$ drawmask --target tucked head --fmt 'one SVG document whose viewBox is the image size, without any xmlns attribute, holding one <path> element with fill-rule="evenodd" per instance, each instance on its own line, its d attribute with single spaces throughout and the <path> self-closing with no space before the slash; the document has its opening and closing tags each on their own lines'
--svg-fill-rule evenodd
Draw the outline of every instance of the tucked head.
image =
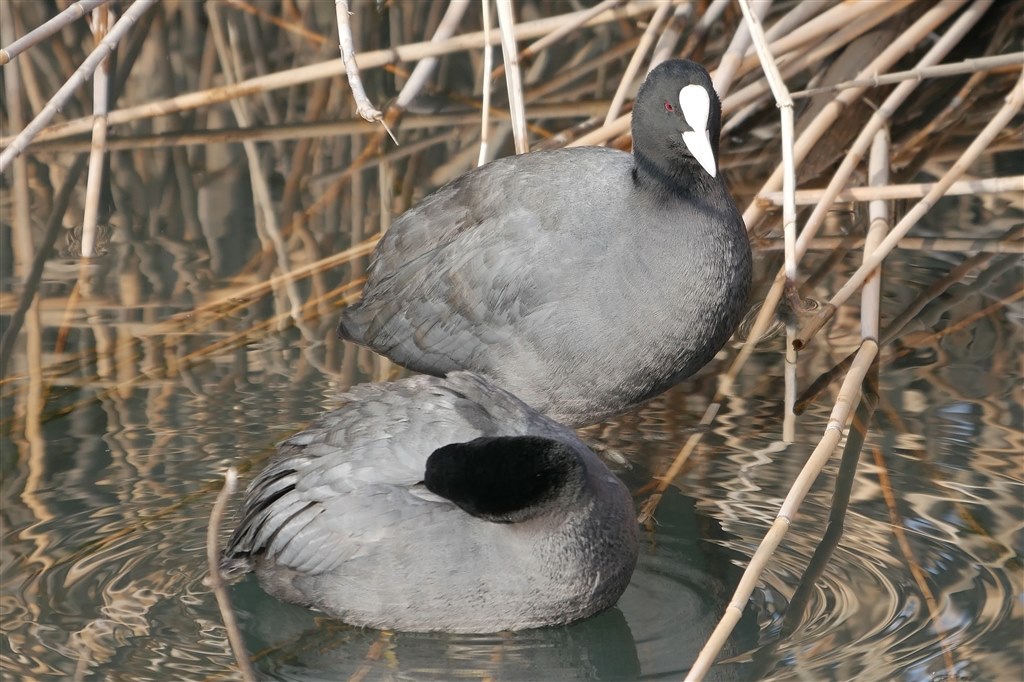
<svg viewBox="0 0 1024 682">
<path fill-rule="evenodd" d="M 583 483 L 583 467 L 577 454 L 565 443 L 538 436 L 480 437 L 470 442 L 449 444 L 434 451 L 427 460 L 424 482 L 429 490 L 450 500 L 473 516 L 497 523 L 516 523 L 562 509 L 570 509 L 574 506 L 573 497 Z"/>
<path fill-rule="evenodd" d="M 634 154 L 655 165 L 663 171 L 675 176 L 685 169 L 692 173 L 703 173 L 714 179 L 717 175 L 717 159 L 720 127 L 721 107 L 708 72 L 697 63 L 686 60 L 668 60 L 651 71 L 638 93 L 633 111 L 633 136 Z"/>
</svg>

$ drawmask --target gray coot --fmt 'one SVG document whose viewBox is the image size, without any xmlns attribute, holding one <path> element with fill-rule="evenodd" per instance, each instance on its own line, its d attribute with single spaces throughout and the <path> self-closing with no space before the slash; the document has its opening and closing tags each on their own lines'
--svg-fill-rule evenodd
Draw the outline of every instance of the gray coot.
<svg viewBox="0 0 1024 682">
<path fill-rule="evenodd" d="M 632 499 L 622 482 L 570 431 L 474 373 L 456 371 L 445 378 L 418 376 L 387 384 L 363 384 L 352 389 L 343 405 L 281 444 L 276 455 L 248 488 L 239 523 L 224 552 L 221 571 L 231 579 L 254 569 L 266 591 L 283 600 L 310 606 L 355 625 L 413 631 L 492 632 L 562 624 L 590 616 L 614 604 L 629 582 L 638 554 L 637 524 Z"/>
<path fill-rule="evenodd" d="M 536 152 L 501 159 L 467 173 L 434 192 L 398 219 L 378 244 L 361 301 L 342 313 L 339 336 L 368 347 L 413 370 L 439 376 L 460 368 L 480 372 L 550 417 L 575 426 L 594 423 L 655 396 L 703 367 L 732 335 L 745 310 L 751 278 L 751 253 L 743 222 L 717 166 L 721 106 L 706 69 L 691 61 L 671 60 L 653 69 L 640 89 L 633 110 L 633 153 L 586 147 Z"/>
</svg>

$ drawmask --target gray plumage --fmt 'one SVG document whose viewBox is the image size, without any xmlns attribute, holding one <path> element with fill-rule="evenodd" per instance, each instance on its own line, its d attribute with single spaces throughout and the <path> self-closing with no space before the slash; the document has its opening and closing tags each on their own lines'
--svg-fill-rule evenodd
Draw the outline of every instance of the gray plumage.
<svg viewBox="0 0 1024 682">
<path fill-rule="evenodd" d="M 467 173 L 438 190 L 394 222 L 377 247 L 361 301 L 343 312 L 338 333 L 416 371 L 437 375 L 461 368 L 479 372 L 550 417 L 571 425 L 586 425 L 623 411 L 671 387 L 706 364 L 732 335 L 746 307 L 752 258 L 743 222 L 720 174 L 711 177 L 691 155 L 680 134 L 691 130 L 681 113 L 680 88 L 694 82 L 709 91 L 708 135 L 716 160 L 721 109 L 705 69 L 677 59 L 655 68 L 641 89 L 634 108 L 632 154 L 601 148 L 560 149 L 504 158 Z"/>
<path fill-rule="evenodd" d="M 221 570 L 230 578 L 254 569 L 265 590 L 281 599 L 310 606 L 356 625 L 414 631 L 491 632 L 566 623 L 592 615 L 614 604 L 628 583 L 637 559 L 637 530 L 632 500 L 620 480 L 569 430 L 534 411 L 512 395 L 465 371 L 443 378 L 418 376 L 387 384 L 363 384 L 352 389 L 344 406 L 321 417 L 304 431 L 282 443 L 277 454 L 248 488 L 239 524 L 227 545 Z M 560 454 L 520 453 L 537 444 Z M 523 482 L 523 500 L 508 480 Z M 424 472 L 445 464 L 444 476 Z"/>
</svg>

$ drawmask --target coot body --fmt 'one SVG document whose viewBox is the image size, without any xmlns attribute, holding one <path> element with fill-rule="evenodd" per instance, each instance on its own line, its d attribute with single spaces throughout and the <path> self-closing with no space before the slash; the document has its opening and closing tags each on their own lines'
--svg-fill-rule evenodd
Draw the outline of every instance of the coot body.
<svg viewBox="0 0 1024 682">
<path fill-rule="evenodd" d="M 552 418 L 576 426 L 594 423 L 655 396 L 703 367 L 728 340 L 744 313 L 750 284 L 751 252 L 742 219 L 716 165 L 721 108 L 706 70 L 691 61 L 673 60 L 654 68 L 640 90 L 633 111 L 633 153 L 586 147 L 537 152 L 501 159 L 467 173 L 439 189 L 398 219 L 378 244 L 361 301 L 343 312 L 338 333 L 416 371 L 440 376 L 459 368 L 479 372 Z"/>
<path fill-rule="evenodd" d="M 614 604 L 627 586 L 637 559 L 637 523 L 631 498 L 622 482 L 568 429 L 547 418 L 472 372 L 455 372 L 445 379 L 421 375 L 386 384 L 366 384 L 353 388 L 342 405 L 287 441 L 247 490 L 239 524 L 227 545 L 221 570 L 231 579 L 254 569 L 266 591 L 283 600 L 310 606 L 354 625 L 412 631 L 494 632 L 568 623 L 596 613 Z"/>
</svg>

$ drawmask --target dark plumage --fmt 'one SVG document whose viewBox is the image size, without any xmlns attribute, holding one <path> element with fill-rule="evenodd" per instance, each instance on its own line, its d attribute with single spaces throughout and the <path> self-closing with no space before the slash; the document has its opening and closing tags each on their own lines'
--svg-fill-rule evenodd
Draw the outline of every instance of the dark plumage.
<svg viewBox="0 0 1024 682">
<path fill-rule="evenodd" d="M 338 333 L 413 370 L 439 376 L 460 368 L 480 372 L 545 414 L 571 425 L 591 424 L 646 400 L 699 370 L 732 335 L 745 309 L 750 282 L 751 252 L 742 219 L 716 166 L 721 108 L 706 70 L 691 61 L 673 60 L 654 68 L 640 90 L 633 111 L 633 154 L 602 148 L 561 149 L 504 158 L 467 173 L 435 192 L 397 220 L 378 245 L 361 301 L 343 312 Z"/>
<path fill-rule="evenodd" d="M 267 592 L 281 599 L 310 606 L 355 625 L 413 631 L 490 632 L 562 624 L 590 616 L 614 604 L 628 584 L 637 559 L 637 526 L 633 503 L 624 485 L 570 430 L 541 415 L 505 391 L 468 372 L 456 372 L 445 378 L 418 376 L 387 384 L 363 384 L 352 389 L 344 406 L 321 417 L 307 429 L 282 443 L 276 456 L 248 487 L 239 523 L 226 548 L 221 570 L 230 578 L 254 570 Z"/>
</svg>

